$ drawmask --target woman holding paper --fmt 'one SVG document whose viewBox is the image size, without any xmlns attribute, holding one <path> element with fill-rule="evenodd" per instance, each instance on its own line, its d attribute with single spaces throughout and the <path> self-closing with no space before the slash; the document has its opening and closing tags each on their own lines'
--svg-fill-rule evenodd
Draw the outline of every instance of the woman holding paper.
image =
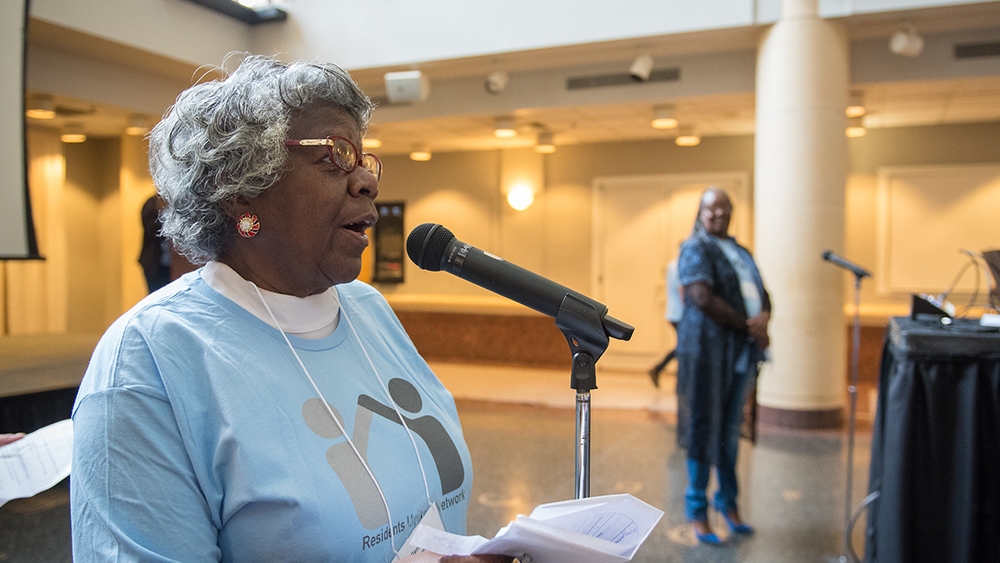
<svg viewBox="0 0 1000 563">
<path fill-rule="evenodd" d="M 17 433 L 15 434 L 0 434 L 0 447 L 17 441 L 24 437 L 24 433 Z"/>
<path fill-rule="evenodd" d="M 678 328 L 678 441 L 687 451 L 688 484 L 685 494 L 685 515 L 693 524 L 697 538 L 704 543 L 721 543 L 708 524 L 706 490 L 712 465 L 716 468 L 719 486 L 713 505 L 724 516 L 733 533 L 752 534 L 754 529 L 742 520 L 737 504 L 738 485 L 736 474 L 737 453 L 747 389 L 755 378 L 769 343 L 767 331 L 771 307 L 769 297 L 751 254 L 727 234 L 733 208 L 726 193 L 718 188 L 710 188 L 703 193 L 692 234 L 682 245 L 679 261 L 680 280 L 684 287 L 684 313 Z"/>
<path fill-rule="evenodd" d="M 183 93 L 150 135 L 150 167 L 157 191 L 164 201 L 163 232 L 191 261 L 204 265 L 144 299 L 111 326 L 96 348 L 74 404 L 75 439 L 71 501 L 74 561 L 344 561 L 385 563 L 394 558 L 418 522 L 434 521 L 449 531 L 463 535 L 473 470 L 452 397 L 422 360 L 381 294 L 357 280 L 375 213 L 381 161 L 360 149 L 373 105 L 344 70 L 324 62 L 283 63 L 268 57 L 248 57 L 227 78 L 193 86 Z M 502 557 L 449 558 L 425 552 L 403 561 L 510 561 Z"/>
</svg>

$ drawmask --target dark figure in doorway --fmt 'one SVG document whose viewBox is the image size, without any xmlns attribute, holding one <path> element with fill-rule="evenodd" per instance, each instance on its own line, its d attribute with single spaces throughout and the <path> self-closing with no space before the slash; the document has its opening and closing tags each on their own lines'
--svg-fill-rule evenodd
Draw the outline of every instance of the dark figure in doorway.
<svg viewBox="0 0 1000 563">
<path fill-rule="evenodd" d="M 141 211 L 141 217 L 143 228 L 143 243 L 140 255 L 138 260 L 143 269 L 149 292 L 153 292 L 170 282 L 170 244 L 160 233 L 162 225 L 159 216 L 159 211 L 163 207 L 163 203 L 159 196 L 154 194 L 144 204 Z"/>
</svg>

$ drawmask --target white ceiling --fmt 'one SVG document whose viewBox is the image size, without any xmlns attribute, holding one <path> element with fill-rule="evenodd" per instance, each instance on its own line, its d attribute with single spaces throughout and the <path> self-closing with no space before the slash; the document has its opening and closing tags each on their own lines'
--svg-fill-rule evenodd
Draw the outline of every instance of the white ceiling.
<svg viewBox="0 0 1000 563">
<path fill-rule="evenodd" d="M 382 122 L 376 109 L 371 132 L 384 141 L 383 147 L 373 152 L 385 154 L 404 153 L 419 142 L 439 152 L 533 146 L 540 124 L 555 134 L 556 145 L 612 141 L 672 138 L 677 130 L 657 130 L 650 127 L 653 105 L 644 101 L 593 106 L 531 108 L 513 111 L 519 125 L 519 137 L 503 141 L 492 136 L 494 116 L 490 113 L 447 116 L 408 121 Z M 610 42 L 420 64 L 418 68 L 432 80 L 483 77 L 500 65 L 510 73 L 600 63 L 621 62 L 624 69 L 640 48 L 657 57 L 755 48 L 760 28 L 743 28 Z M 1000 121 L 1000 57 L 993 57 L 997 72 L 992 76 L 916 82 L 886 82 L 851 85 L 863 93 L 867 110 L 865 125 L 870 128 Z M 904 17 L 923 33 L 1000 27 L 1000 2 L 841 19 L 852 40 L 886 38 L 899 29 Z M 701 136 L 753 134 L 754 127 L 754 96 L 751 92 L 725 95 L 704 96 L 674 100 L 676 116 L 683 123 L 694 124 Z M 59 97 L 56 104 L 67 110 L 54 121 L 29 120 L 32 126 L 60 127 L 69 122 L 81 123 L 93 136 L 118 136 L 125 128 L 130 112 L 119 108 Z M 124 50 L 39 26 L 41 32 L 31 43 L 49 48 L 68 50 L 129 65 L 142 64 L 142 56 L 122 54 Z M 403 68 L 355 69 L 351 74 L 371 96 L 384 94 L 383 73 Z M 192 74 L 189 66 L 149 59 L 147 67 L 178 76 Z"/>
</svg>

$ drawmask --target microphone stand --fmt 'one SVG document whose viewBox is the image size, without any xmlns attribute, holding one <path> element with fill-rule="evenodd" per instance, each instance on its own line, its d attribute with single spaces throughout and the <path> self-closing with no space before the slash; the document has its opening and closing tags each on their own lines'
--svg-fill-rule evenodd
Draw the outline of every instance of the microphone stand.
<svg viewBox="0 0 1000 563">
<path fill-rule="evenodd" d="M 851 363 L 851 378 L 848 388 L 850 404 L 849 418 L 845 503 L 845 555 L 840 558 L 842 562 L 847 561 L 849 556 L 855 563 L 858 559 L 853 556 L 851 512 L 852 504 L 853 473 L 857 396 L 857 389 L 859 365 L 860 333 L 860 301 L 861 281 L 868 273 L 861 273 L 852 270 L 855 276 L 854 291 L 854 319 L 852 333 L 853 341 Z"/>
<path fill-rule="evenodd" d="M 594 307 L 570 294 L 566 294 L 555 316 L 555 324 L 567 339 L 573 359 L 570 385 L 576 392 L 576 455 L 575 478 L 575 498 L 580 499 L 590 497 L 590 440 L 591 414 L 590 391 L 597 388 L 596 377 L 596 362 L 607 348 L 609 344 L 609 337 L 604 326 L 602 317 Z"/>
</svg>

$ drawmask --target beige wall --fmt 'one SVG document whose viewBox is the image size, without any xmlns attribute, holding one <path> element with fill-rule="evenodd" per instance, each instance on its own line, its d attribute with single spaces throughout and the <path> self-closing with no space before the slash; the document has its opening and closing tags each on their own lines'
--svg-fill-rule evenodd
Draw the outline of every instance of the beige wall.
<svg viewBox="0 0 1000 563">
<path fill-rule="evenodd" d="M 706 138 L 698 147 L 678 148 L 668 140 L 564 146 L 552 155 L 539 156 L 529 151 L 490 151 L 436 154 L 429 163 L 416 163 L 403 156 L 387 156 L 379 198 L 407 202 L 406 230 L 424 222 L 442 223 L 461 239 L 579 291 L 592 294 L 592 191 L 595 178 L 641 175 L 740 172 L 753 173 L 753 137 Z M 44 261 L 6 263 L 8 333 L 100 332 L 145 294 L 145 284 L 136 261 L 141 242 L 140 207 L 153 190 L 146 166 L 146 142 L 139 138 L 92 139 L 80 146 L 61 145 L 55 132 L 40 129 L 29 131 L 30 172 L 36 228 Z M 860 264 L 875 269 L 876 203 L 879 170 L 886 167 L 1000 163 L 1000 122 L 960 126 L 924 127 L 874 130 L 850 143 L 852 171 L 848 182 L 845 255 Z M 417 309 L 530 314 L 525 310 L 449 274 L 422 271 L 406 261 L 406 284 L 379 287 L 394 302 Z M 883 325 L 887 314 L 904 314 L 909 295 L 881 295 L 866 281 L 861 306 L 867 323 Z M 523 213 L 509 208 L 501 191 L 505 181 L 524 173 L 539 182 L 535 204 Z"/>
<path fill-rule="evenodd" d="M 851 172 L 847 188 L 845 254 L 850 259 L 878 273 L 877 243 L 879 171 L 891 167 L 923 167 L 986 164 L 1000 164 L 1000 122 L 959 125 L 868 130 L 867 136 L 852 139 L 850 143 Z M 864 322 L 871 324 L 883 324 L 886 316 L 907 314 L 909 305 L 909 293 L 880 293 L 874 280 L 867 280 L 862 284 L 861 307 Z M 955 224 L 956 241 L 952 250 L 939 256 L 929 254 L 925 258 L 931 266 L 948 260 L 949 271 L 954 265 L 951 260 L 958 258 L 960 231 L 978 226 L 967 224 Z M 845 297 L 848 302 L 853 302 L 853 277 L 845 275 Z M 1000 248 L 1000 240 L 995 240 L 993 245 Z M 970 296 L 964 295 L 962 301 L 967 300 Z M 959 274 L 956 267 L 953 274 Z"/>
</svg>

